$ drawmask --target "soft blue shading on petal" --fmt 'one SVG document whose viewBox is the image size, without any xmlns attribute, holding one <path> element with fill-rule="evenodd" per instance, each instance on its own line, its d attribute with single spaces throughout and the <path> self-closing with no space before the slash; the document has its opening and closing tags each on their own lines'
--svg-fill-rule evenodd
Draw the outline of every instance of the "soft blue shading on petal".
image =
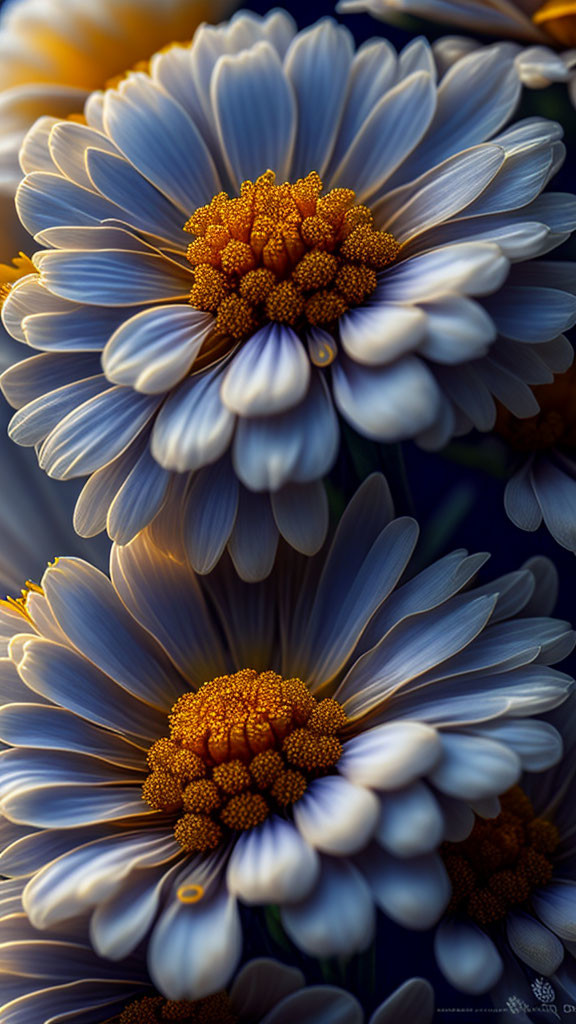
<svg viewBox="0 0 576 1024">
<path fill-rule="evenodd" d="M 239 498 L 239 485 L 226 460 L 221 460 L 200 471 L 194 478 L 187 496 L 183 522 L 185 544 L 191 564 L 196 572 L 203 574 L 210 572 L 219 560 L 228 542 L 236 520 Z"/>
<path fill-rule="evenodd" d="M 213 318 L 186 305 L 175 305 L 144 310 L 126 321 L 110 336 L 103 353 L 102 365 L 108 379 L 114 383 L 133 387 L 137 391 L 147 394 L 163 393 L 174 387 L 187 374 L 203 344 L 213 327 Z"/>
<path fill-rule="evenodd" d="M 232 412 L 244 417 L 273 415 L 289 410 L 304 399 L 310 382 L 310 364 L 304 348 L 296 333 L 286 325 L 270 324 L 252 336 L 232 358 L 229 368 L 223 374 L 221 389 L 222 400 Z"/>
<path fill-rule="evenodd" d="M 340 955 L 345 956 L 368 948 L 372 940 L 375 926 L 375 912 L 369 888 L 359 871 L 348 860 L 323 858 L 320 876 L 311 895 L 301 903 L 293 902 L 282 909 L 282 923 L 292 941 L 311 956 L 320 957 Z"/>
<path fill-rule="evenodd" d="M 243 52 L 220 57 L 215 67 L 210 86 L 210 94 L 223 155 L 232 181 L 237 189 L 243 180 L 255 180 L 269 168 L 283 181 L 287 174 L 296 132 L 296 102 L 294 94 L 283 73 L 278 56 L 268 43 L 260 42 Z"/>
<path fill-rule="evenodd" d="M 241 953 L 241 926 L 236 901 L 222 890 L 193 906 L 175 900 L 165 909 L 153 931 L 149 946 L 148 965 L 152 981 L 167 998 L 177 1000 L 193 1000 L 202 998 L 225 986 L 237 967 Z"/>
<path fill-rule="evenodd" d="M 474 925 L 454 922 L 446 922 L 441 925 L 436 934 L 434 945 L 439 966 L 449 982 L 461 991 L 474 995 L 478 995 L 489 990 L 498 980 L 503 970 L 502 960 L 492 940 L 482 931 Z"/>
</svg>

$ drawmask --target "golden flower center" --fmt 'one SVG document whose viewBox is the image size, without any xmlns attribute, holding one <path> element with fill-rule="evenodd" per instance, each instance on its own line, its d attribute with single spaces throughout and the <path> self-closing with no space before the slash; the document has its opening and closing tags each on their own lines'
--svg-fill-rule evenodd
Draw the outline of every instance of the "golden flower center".
<svg viewBox="0 0 576 1024">
<path fill-rule="evenodd" d="M 331 697 L 317 702 L 300 678 L 285 679 L 271 671 L 260 673 L 247 668 L 229 676 L 219 677 L 178 699 L 169 716 L 170 735 L 155 742 L 147 754 L 150 772 L 143 786 L 142 797 L 153 809 L 177 815 L 173 835 L 186 851 L 204 851 L 216 848 L 227 833 L 247 830 L 263 822 L 272 811 L 284 811 L 305 793 L 309 780 L 330 773 L 343 753 L 338 735 L 348 722 L 342 706 Z"/>
<path fill-rule="evenodd" d="M 230 1000 L 226 992 L 222 992 L 193 1002 L 167 1000 L 162 997 L 150 996 L 131 1002 L 124 1010 L 118 1019 L 118 1024 L 165 1024 L 165 1022 L 181 1022 L 181 1024 L 237 1024 L 238 1018 L 232 1011 Z"/>
<path fill-rule="evenodd" d="M 189 299 L 193 307 L 216 315 L 216 334 L 236 342 L 244 340 L 266 321 L 278 322 L 297 328 L 332 326 L 347 310 L 362 303 L 377 287 L 377 273 L 396 259 L 400 246 L 393 236 L 375 228 L 373 214 L 366 206 L 357 204 L 354 191 L 338 187 L 322 195 L 324 185 L 316 171 L 293 183 L 276 184 L 274 172 L 268 171 L 255 181 L 243 181 L 238 199 L 221 192 L 208 205 L 195 210 L 184 229 L 196 236 L 186 254 L 196 273 Z"/>
<path fill-rule="evenodd" d="M 535 386 L 532 390 L 540 406 L 540 411 L 534 416 L 524 419 L 520 419 L 500 405 L 494 430 L 515 450 L 526 452 L 544 451 L 553 447 L 576 448 L 576 364 L 566 372 L 556 376 L 550 384 Z"/>
<path fill-rule="evenodd" d="M 16 282 L 29 274 L 37 272 L 32 262 L 22 251 L 19 255 L 12 260 L 12 264 L 0 264 L 0 311 L 7 298 Z"/>
<path fill-rule="evenodd" d="M 548 884 L 554 871 L 551 856 L 559 844 L 559 832 L 552 823 L 536 816 L 532 803 L 519 786 L 515 786 L 501 798 L 501 813 L 494 819 L 478 818 L 469 837 L 464 842 L 443 844 L 441 851 L 452 885 L 451 912 L 461 912 L 481 925 L 486 925 L 502 920 L 510 909 L 526 903 L 534 890 Z"/>
<path fill-rule="evenodd" d="M 533 14 L 533 22 L 545 31 L 559 45 L 569 47 L 576 47 L 576 0 L 548 0 Z"/>
</svg>

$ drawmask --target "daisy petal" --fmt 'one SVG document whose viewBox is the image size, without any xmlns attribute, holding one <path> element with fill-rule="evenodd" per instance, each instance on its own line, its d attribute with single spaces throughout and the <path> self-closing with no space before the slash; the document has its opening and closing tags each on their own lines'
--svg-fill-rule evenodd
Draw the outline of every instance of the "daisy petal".
<svg viewBox="0 0 576 1024">
<path fill-rule="evenodd" d="M 317 854 L 302 838 L 292 824 L 278 817 L 271 817 L 262 824 L 241 835 L 234 848 L 228 865 L 227 880 L 229 890 L 249 904 L 295 902 L 306 897 L 316 883 L 320 868 L 320 862 Z"/>
<path fill-rule="evenodd" d="M 435 952 L 440 968 L 450 984 L 459 990 L 474 995 L 480 995 L 494 986 L 502 974 L 503 963 L 493 942 L 484 932 L 472 925 L 456 922 L 446 922 L 439 927 L 435 939 Z"/>
<path fill-rule="evenodd" d="M 242 947 L 240 919 L 235 899 L 224 892 L 220 892 L 193 905 L 173 901 L 164 911 L 155 927 L 151 937 L 148 956 L 148 968 L 152 979 L 157 988 L 167 999 L 195 1001 L 223 988 L 228 984 L 239 962 Z"/>
<path fill-rule="evenodd" d="M 384 790 L 393 790 L 409 784 L 432 769 L 440 757 L 442 746 L 441 741 L 434 729 L 417 722 L 399 722 L 373 727 L 344 743 L 344 752 L 338 764 L 339 770 L 356 785 L 371 786 Z"/>
<path fill-rule="evenodd" d="M 292 151 L 296 128 L 296 104 L 294 94 L 287 81 L 277 53 L 268 43 L 260 42 L 242 53 L 220 57 L 213 73 L 211 85 L 211 97 L 221 145 L 231 179 L 237 188 L 244 179 L 255 180 L 268 168 L 276 172 L 281 180 L 285 178 L 288 168 L 287 163 Z"/>
<path fill-rule="evenodd" d="M 317 957 L 334 956 L 348 956 L 366 949 L 372 940 L 375 924 L 374 907 L 368 886 L 356 868 L 346 860 L 324 859 L 319 879 L 309 897 L 300 903 L 282 907 L 282 922 L 292 941 L 309 955 Z"/>
<path fill-rule="evenodd" d="M 304 795 L 294 806 L 294 818 L 296 826 L 310 844 L 325 853 L 338 856 L 355 853 L 367 844 L 375 828 L 379 812 L 379 804 L 375 795 L 369 790 L 352 784 L 338 774 L 313 781 Z"/>
</svg>

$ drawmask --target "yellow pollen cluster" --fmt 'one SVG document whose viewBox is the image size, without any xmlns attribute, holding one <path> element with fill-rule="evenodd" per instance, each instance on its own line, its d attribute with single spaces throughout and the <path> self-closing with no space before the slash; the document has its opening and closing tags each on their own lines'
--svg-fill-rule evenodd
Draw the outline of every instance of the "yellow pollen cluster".
<svg viewBox="0 0 576 1024">
<path fill-rule="evenodd" d="M 8 297 L 15 283 L 22 278 L 32 273 L 37 273 L 36 269 L 30 259 L 23 253 L 21 253 L 12 260 L 12 265 L 6 264 L 0 264 L 0 310 Z"/>
<path fill-rule="evenodd" d="M 226 992 L 222 992 L 193 1002 L 167 1000 L 162 997 L 150 996 L 131 1002 L 124 1010 L 118 1020 L 118 1024 L 168 1024 L 168 1022 L 180 1022 L 180 1024 L 237 1024 L 238 1018 L 232 1010 L 230 1000 Z"/>
<path fill-rule="evenodd" d="M 576 46 L 576 0 L 547 0 L 533 15 L 533 22 L 550 36 L 554 42 L 561 46 L 570 47 Z"/>
<path fill-rule="evenodd" d="M 317 702 L 300 678 L 286 679 L 271 671 L 261 673 L 247 669 L 204 683 L 198 691 L 185 694 L 176 702 L 169 716 L 170 735 L 157 741 L 148 751 L 149 774 L 142 787 L 143 798 L 153 809 L 178 815 L 173 834 L 184 850 L 201 852 L 217 848 L 227 832 L 242 832 L 262 823 L 273 810 L 282 811 L 301 798 L 310 780 L 331 772 L 343 753 L 339 734 L 348 722 L 342 706 L 331 697 Z"/>
<path fill-rule="evenodd" d="M 576 448 L 576 405 L 574 398 L 576 383 L 576 363 L 569 370 L 556 376 L 550 384 L 535 386 L 532 390 L 540 406 L 540 411 L 534 416 L 524 419 L 518 418 L 500 405 L 494 430 L 514 449 L 523 452 L 532 452 L 543 451 L 556 447 L 571 449 Z"/>
<path fill-rule="evenodd" d="M 556 826 L 547 821 L 536 817 L 532 803 L 517 785 L 501 798 L 501 812 L 495 820 L 478 818 L 470 836 L 464 842 L 443 844 L 442 854 L 452 885 L 453 892 L 450 910 L 463 912 L 482 926 L 502 920 L 511 908 L 525 903 L 535 889 L 547 884 L 553 875 L 551 856 L 560 842 Z"/>
<path fill-rule="evenodd" d="M 239 198 L 229 198 L 226 193 L 217 194 L 207 206 L 197 209 L 184 228 L 196 236 L 188 249 L 188 259 L 195 269 L 195 282 L 189 297 L 193 307 L 216 314 L 216 334 L 240 342 L 268 320 L 296 327 L 333 325 L 350 307 L 361 304 L 377 287 L 377 272 L 395 260 L 400 248 L 393 236 L 375 228 L 371 210 L 356 203 L 354 191 L 336 187 L 323 196 L 323 184 L 316 171 L 295 182 L 276 185 L 274 172 L 268 171 L 255 181 L 243 181 Z"/>
<path fill-rule="evenodd" d="M 27 606 L 28 600 L 30 593 L 44 594 L 43 589 L 37 584 L 32 581 L 28 580 L 25 587 L 21 591 L 21 596 L 15 598 L 8 595 L 5 599 L 0 599 L 0 607 L 3 606 L 13 612 L 15 611 L 28 621 L 31 621 Z"/>
</svg>

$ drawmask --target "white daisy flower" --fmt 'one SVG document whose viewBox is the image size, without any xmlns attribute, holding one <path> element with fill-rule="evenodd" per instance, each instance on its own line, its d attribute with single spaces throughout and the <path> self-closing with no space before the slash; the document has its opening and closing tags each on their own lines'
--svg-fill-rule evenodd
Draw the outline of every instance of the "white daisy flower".
<svg viewBox="0 0 576 1024">
<path fill-rule="evenodd" d="M 429 983 L 422 978 L 411 978 L 383 1001 L 368 1020 L 355 996 L 341 988 L 329 985 L 307 985 L 301 970 L 267 958 L 253 959 L 243 966 L 226 990 L 210 994 L 197 1001 L 172 1001 L 158 995 L 151 984 L 142 960 L 135 955 L 116 965 L 98 958 L 80 932 L 61 930 L 49 936 L 39 933 L 32 928 L 22 911 L 18 882 L 0 882 L 0 922 L 3 932 L 3 941 L 0 951 L 0 965 L 3 975 L 0 1024 L 38 1024 L 73 1019 L 100 1024 L 104 1018 L 110 1024 L 161 1024 L 168 1021 L 178 1021 L 182 1024 L 308 1024 L 332 1021 L 345 1024 L 431 1024 L 434 1016 L 434 993 Z"/>
<path fill-rule="evenodd" d="M 529 88 L 543 88 L 555 82 L 567 82 L 572 102 L 576 104 L 576 2 L 572 0 L 338 0 L 337 9 L 344 13 L 365 12 L 389 22 L 401 21 L 407 15 L 503 38 L 508 38 L 524 45 L 512 44 L 507 48 L 501 48 L 514 62 L 520 81 Z M 471 38 L 454 36 L 438 40 L 433 47 L 440 66 L 445 68 L 480 45 Z"/>
<path fill-rule="evenodd" d="M 231 0 L 88 0 L 12 0 L 3 4 L 0 16 L 0 262 L 8 262 L 29 241 L 18 220 L 13 203 L 14 195 L 22 174 L 18 159 L 18 151 L 26 132 L 38 118 L 45 115 L 62 118 L 81 114 L 87 95 L 136 65 L 145 67 L 149 57 L 163 45 L 190 39 L 202 20 L 216 20 L 230 11 L 233 6 Z M 0 287 L 2 282 L 2 270 L 0 266 Z"/>
<path fill-rule="evenodd" d="M 506 1005 L 501 992 L 523 994 L 516 983 L 521 968 L 552 979 L 554 986 L 562 985 L 573 999 L 576 992 L 576 970 L 572 956 L 576 939 L 575 767 L 576 705 L 572 699 L 562 711 L 562 729 L 567 748 L 565 759 L 553 771 L 527 777 L 500 799 L 500 812 L 492 818 L 478 818 L 470 835 L 462 842 L 443 844 L 442 856 L 451 879 L 453 891 L 450 907 L 435 936 L 436 959 L 445 976 L 455 988 L 475 995 L 492 990 L 497 1005 Z"/>
<path fill-rule="evenodd" d="M 506 486 L 504 500 L 508 517 L 521 529 L 535 531 L 544 523 L 556 541 L 565 548 L 576 553 L 576 425 L 574 403 L 576 371 L 572 368 L 565 373 L 557 376 L 552 383 L 534 389 L 541 412 L 530 418 L 521 421 L 505 410 L 500 411 L 496 425 L 496 433 L 507 445 L 512 474 Z"/>
<path fill-rule="evenodd" d="M 351 955 L 371 945 L 377 906 L 403 926 L 426 929 L 435 923 L 451 898 L 448 876 L 436 850 L 443 839 L 464 839 L 474 824 L 473 809 L 490 814 L 496 796 L 518 781 L 522 768 L 541 771 L 561 758 L 560 734 L 532 717 L 562 703 L 573 684 L 570 677 L 548 666 L 571 651 L 575 638 L 568 624 L 540 615 L 537 605 L 554 589 L 553 571 L 545 560 L 482 587 L 472 582 L 486 556 L 449 555 L 411 578 L 407 570 L 418 531 L 413 519 L 394 519 L 384 478 L 375 475 L 367 481 L 347 508 L 328 551 L 315 561 L 290 555 L 263 584 L 244 584 L 226 561 L 205 578 L 155 547 L 147 531 L 111 555 L 111 580 L 81 559 L 60 558 L 22 602 L 3 604 L 0 621 L 7 654 L 0 662 L 4 703 L 0 713 L 0 809 L 4 817 L 0 874 L 27 879 L 22 901 L 32 924 L 41 930 L 89 916 L 91 940 L 100 956 L 122 960 L 143 943 L 152 980 L 162 995 L 173 1000 L 196 999 L 227 986 L 243 951 L 240 906 L 278 906 L 282 925 L 295 945 L 311 956 Z"/>
<path fill-rule="evenodd" d="M 200 29 L 191 47 L 174 48 L 151 59 L 150 74 L 133 73 L 115 90 L 93 94 L 85 107 L 86 125 L 43 119 L 31 131 L 20 154 L 26 174 L 16 202 L 23 222 L 45 248 L 33 258 L 38 271 L 14 285 L 3 307 L 4 325 L 17 340 L 41 352 L 3 375 L 4 394 L 18 409 L 10 431 L 17 443 L 36 446 L 42 468 L 58 479 L 90 475 L 76 510 L 75 527 L 84 536 L 106 529 L 118 543 L 125 543 L 157 516 L 167 498 L 185 527 L 189 556 L 196 571 L 209 572 L 227 547 L 242 577 L 257 581 L 271 570 L 279 534 L 305 555 L 318 551 L 327 530 L 327 506 L 320 479 L 331 469 L 339 449 L 339 414 L 363 436 L 389 443 L 410 437 L 432 448 L 474 425 L 489 430 L 495 419 L 494 396 L 521 417 L 538 411 L 529 384 L 544 383 L 574 355 L 561 332 L 576 320 L 576 297 L 553 280 L 552 264 L 532 261 L 566 239 L 576 222 L 573 196 L 541 193 L 563 158 L 560 127 L 550 121 L 530 119 L 508 127 L 520 90 L 512 64 L 496 54 L 471 54 L 437 82 L 433 53 L 422 40 L 397 55 L 384 39 L 355 50 L 349 32 L 328 19 L 297 35 L 289 16 L 277 11 L 263 19 L 243 13 L 217 29 Z M 546 302 L 527 283 L 535 273 L 546 285 Z M 257 522 L 259 545 L 250 543 Z"/>
</svg>

